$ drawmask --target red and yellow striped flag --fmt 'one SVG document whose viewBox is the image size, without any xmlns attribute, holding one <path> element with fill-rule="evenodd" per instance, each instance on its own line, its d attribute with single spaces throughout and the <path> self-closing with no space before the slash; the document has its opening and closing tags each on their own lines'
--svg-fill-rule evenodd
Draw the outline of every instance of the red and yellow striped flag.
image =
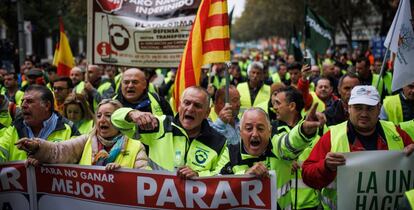
<svg viewBox="0 0 414 210">
<path fill-rule="evenodd" d="M 60 76 L 68 76 L 70 75 L 70 71 L 75 65 L 75 63 L 73 55 L 70 47 L 69 42 L 65 33 L 64 30 L 63 22 L 61 18 L 59 18 L 60 30 L 60 38 L 59 42 L 56 46 L 55 52 L 54 54 L 53 65 L 57 66 L 57 74 Z"/>
<path fill-rule="evenodd" d="M 206 64 L 226 62 L 230 60 L 230 37 L 227 7 L 227 0 L 202 0 L 199 8 L 188 40 L 187 41 L 176 76 L 174 90 L 175 110 L 177 110 L 181 93 L 188 87 L 193 86 L 198 86 L 200 82 L 201 67 Z"/>
</svg>

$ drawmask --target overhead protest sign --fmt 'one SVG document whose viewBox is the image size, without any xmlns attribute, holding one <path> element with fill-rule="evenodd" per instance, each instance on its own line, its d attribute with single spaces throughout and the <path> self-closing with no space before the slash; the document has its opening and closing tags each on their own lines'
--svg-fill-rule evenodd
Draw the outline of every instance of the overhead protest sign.
<svg viewBox="0 0 414 210">
<path fill-rule="evenodd" d="M 337 202 L 339 210 L 354 209 L 369 209 L 373 210 L 378 209 L 395 209 L 403 197 L 404 192 L 414 188 L 414 167 L 413 163 L 414 159 L 413 155 L 407 157 L 402 151 L 370 151 L 368 152 L 357 152 L 345 153 L 346 161 L 346 165 L 338 168 L 337 177 Z"/>
<path fill-rule="evenodd" d="M 94 64 L 109 64 L 118 66 L 141 67 L 168 67 L 177 68 L 184 48 L 201 0 L 127 0 L 94 0 L 88 2 L 88 61 Z"/>
<path fill-rule="evenodd" d="M 0 203 L 10 205 L 10 209 L 65 210 L 74 209 L 81 210 L 98 209 L 102 210 L 121 209 L 235 209 L 276 209 L 276 178 L 273 172 L 269 178 L 259 179 L 249 176 L 216 176 L 184 180 L 169 172 L 122 169 L 109 172 L 98 166 L 58 165 L 45 165 L 34 168 L 33 167 L 25 168 L 23 162 L 19 165 L 11 167 L 9 165 L 5 167 L 1 165 L 1 184 Z M 17 188 L 19 194 L 25 193 L 25 203 L 11 197 L 10 189 L 14 194 Z M 27 183 L 31 183 L 32 190 L 27 190 Z M 18 172 L 21 168 L 22 172 Z"/>
</svg>

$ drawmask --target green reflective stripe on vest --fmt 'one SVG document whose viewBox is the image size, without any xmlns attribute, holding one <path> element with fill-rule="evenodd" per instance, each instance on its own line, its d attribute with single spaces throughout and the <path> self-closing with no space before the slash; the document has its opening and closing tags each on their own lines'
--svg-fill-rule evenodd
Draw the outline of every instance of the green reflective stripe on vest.
<svg viewBox="0 0 414 210">
<path fill-rule="evenodd" d="M 118 93 L 118 91 L 120 87 L 120 85 L 122 81 L 122 73 L 119 73 L 119 74 L 115 76 L 114 80 L 115 86 L 115 93 Z"/>
<path fill-rule="evenodd" d="M 153 114 L 158 116 L 162 116 L 164 114 L 161 108 L 161 107 L 158 102 L 151 93 L 148 93 L 149 98 L 150 102 L 151 109 Z"/>
<path fill-rule="evenodd" d="M 387 92 L 386 93 L 387 95 L 391 95 L 392 93 L 392 78 L 393 76 L 391 72 L 386 72 L 383 77 L 384 84 Z"/>
<path fill-rule="evenodd" d="M 214 122 L 219 118 L 216 112 L 215 111 L 214 105 L 210 108 L 210 112 L 209 117 L 212 122 Z"/>
<path fill-rule="evenodd" d="M 2 147 L 0 147 L 0 163 L 5 162 L 7 162 L 8 161 L 10 156 L 9 151 Z"/>
<path fill-rule="evenodd" d="M 104 82 L 103 84 L 99 85 L 98 89 L 97 87 L 97 92 L 102 96 L 103 93 L 107 90 L 112 87 L 112 86 L 110 82 Z M 97 110 L 97 107 L 99 103 L 100 102 L 97 102 L 94 98 L 93 102 L 93 106 L 94 110 L 98 111 Z"/>
<path fill-rule="evenodd" d="M 142 147 L 140 142 L 139 141 L 127 138 L 126 141 L 127 144 L 125 148 L 125 151 L 120 153 L 117 157 L 114 162 L 119 164 L 122 166 L 120 167 L 129 168 L 134 168 L 135 164 L 136 157 Z M 81 158 L 79 162 L 79 165 L 92 165 L 92 142 L 91 138 L 89 138 L 84 147 L 83 153 Z"/>
<path fill-rule="evenodd" d="M 270 97 L 270 86 L 264 84 L 259 91 L 254 101 L 254 103 L 251 102 L 250 95 L 249 87 L 247 82 L 243 82 L 245 83 L 242 83 L 237 86 L 237 90 L 239 91 L 241 97 L 240 98 L 240 109 L 241 109 L 240 113 L 242 113 L 247 109 L 251 107 L 261 107 L 258 105 L 260 105 L 265 102 L 267 103 L 269 101 Z"/>
<path fill-rule="evenodd" d="M 172 126 L 179 130 L 184 135 L 174 135 L 172 131 L 165 131 L 164 128 L 165 127 L 162 123 L 159 127 L 159 131 L 155 135 L 152 133 L 142 133 L 140 141 L 144 144 L 149 148 L 147 152 L 149 160 L 149 166 L 154 170 L 163 170 L 174 171 L 175 168 L 183 165 L 186 163 L 185 158 L 186 149 L 189 147 L 187 139 L 186 132 L 182 128 L 178 126 L 173 123 Z M 167 157 L 174 157 L 174 159 L 170 158 L 164 158 Z M 159 138 L 154 138 L 156 135 Z"/>
<path fill-rule="evenodd" d="M 291 185 L 290 181 L 293 177 L 291 173 L 292 165 L 292 161 L 275 158 L 270 158 L 270 169 L 276 171 L 277 177 L 276 183 L 277 188 L 278 202 L 279 206 L 283 209 L 290 208 L 292 203 L 291 196 Z M 283 127 L 286 131 L 286 136 L 288 139 L 288 134 L 291 129 L 287 126 L 279 126 L 278 128 L 279 132 Z M 274 135 L 271 140 L 273 145 L 277 144 L 276 141 L 281 137 L 278 135 Z M 277 147 L 273 147 L 272 151 L 274 154 L 278 154 L 281 152 L 275 151 Z M 278 142 L 280 145 L 282 142 L 280 139 Z"/>
<path fill-rule="evenodd" d="M 312 82 L 311 81 L 309 85 L 309 89 L 311 92 L 315 91 L 315 84 Z"/>
<path fill-rule="evenodd" d="M 382 95 L 383 87 L 383 79 L 380 79 L 379 75 L 377 74 L 373 74 L 372 83 L 371 82 L 372 86 L 374 86 L 378 91 L 380 96 Z M 377 88 L 378 79 L 379 81 L 378 87 Z"/>
<path fill-rule="evenodd" d="M 149 83 L 148 88 L 148 92 L 151 93 L 158 94 L 155 87 L 153 83 Z"/>
<path fill-rule="evenodd" d="M 318 103 L 317 110 L 315 111 L 322 112 L 325 110 L 326 106 L 324 102 L 317 96 L 315 92 L 311 91 L 313 92 L 310 92 L 310 94 L 312 97 L 313 99 L 311 108 L 314 104 Z"/>
<path fill-rule="evenodd" d="M 87 134 L 92 130 L 94 122 L 93 120 L 89 120 L 85 121 L 82 123 L 81 124 L 78 128 L 79 133 L 83 135 L 83 134 Z"/>
<path fill-rule="evenodd" d="M 275 73 L 271 75 L 271 76 L 273 83 L 281 83 L 281 79 L 278 73 L 278 72 Z"/>
<path fill-rule="evenodd" d="M 305 111 L 305 109 L 302 109 L 301 116 L 306 116 L 309 110 L 310 112 L 311 108 L 312 107 L 317 103 L 318 103 L 316 110 L 316 111 L 321 112 L 323 112 L 326 108 L 325 103 L 317 97 L 316 93 L 312 91 L 313 92 L 309 92 L 309 93 L 312 97 L 313 98 L 312 103 L 312 104 L 309 109 Z"/>
<path fill-rule="evenodd" d="M 399 124 L 397 123 L 403 122 L 403 115 L 401 102 L 399 94 L 395 94 L 397 95 L 388 96 L 384 99 L 383 104 L 384 109 L 387 115 L 389 121 L 393 122 L 395 124 Z"/>
<path fill-rule="evenodd" d="M 10 126 L 12 122 L 12 118 L 10 114 L 8 109 L 6 110 L 0 111 L 0 124 L 4 126 L 4 127 L 8 127 Z"/>
<path fill-rule="evenodd" d="M 82 94 L 85 86 L 85 82 L 84 81 L 80 81 L 82 82 L 79 82 L 78 86 L 77 84 L 76 87 L 74 88 L 75 92 L 75 93 L 80 94 Z"/>
<path fill-rule="evenodd" d="M 226 82 L 224 77 L 222 78 L 220 78 L 216 75 L 214 75 L 212 85 L 213 83 L 213 85 L 216 89 L 220 89 L 220 88 L 224 87 Z"/>
<path fill-rule="evenodd" d="M 297 188 L 298 190 L 297 195 L 297 209 L 312 208 L 319 206 L 320 202 L 319 197 L 319 192 L 316 190 L 308 186 L 304 183 L 302 179 L 298 179 L 298 183 Z M 292 200 L 292 206 L 295 206 L 295 201 L 296 181 L 297 180 L 293 179 L 291 180 L 292 186 L 291 194 Z M 299 170 L 298 173 L 300 174 Z"/>
<path fill-rule="evenodd" d="M 270 163 L 270 167 L 271 169 L 276 171 L 277 177 L 277 191 L 278 199 L 277 201 L 279 205 L 282 209 L 289 207 L 291 204 L 291 185 L 290 180 L 292 179 L 291 170 L 292 166 L 292 162 L 275 158 L 271 158 Z"/>
<path fill-rule="evenodd" d="M 15 102 L 17 107 L 20 107 L 22 103 L 23 95 L 24 97 L 24 92 L 19 90 L 15 93 Z"/>
<path fill-rule="evenodd" d="M 414 209 L 414 190 L 409 190 L 411 191 L 407 191 L 405 192 L 405 196 L 406 196 L 409 203 L 412 209 Z"/>
<path fill-rule="evenodd" d="M 302 177 L 302 170 L 300 169 L 297 171 L 298 175 L 298 184 L 297 189 L 298 187 L 297 198 L 297 205 L 296 205 L 298 209 L 311 208 L 318 206 L 319 206 L 320 202 L 320 198 L 319 200 L 320 195 L 319 191 L 308 186 L 303 182 Z M 299 157 L 298 160 L 299 165 L 302 166 L 303 162 L 308 158 L 315 144 L 319 141 L 320 137 L 318 135 L 307 148 L 303 150 L 303 151 Z M 292 178 L 292 191 L 291 193 L 293 206 L 295 206 L 295 199 L 296 193 L 295 195 L 296 187 L 296 180 Z"/>
<path fill-rule="evenodd" d="M 402 130 L 404 130 L 414 141 L 414 120 L 410 120 L 412 121 L 408 121 L 400 123 L 400 126 Z"/>
<path fill-rule="evenodd" d="M 106 82 L 102 84 L 98 87 L 97 92 L 102 95 L 104 92 L 110 88 L 111 88 L 111 84 L 110 82 Z"/>
<path fill-rule="evenodd" d="M 347 137 L 347 121 L 343 122 L 330 128 L 331 133 L 331 152 L 350 152 L 350 148 L 349 141 Z M 391 122 L 379 120 L 379 121 L 384 132 L 388 148 L 388 150 L 402 150 L 404 147 L 403 141 L 396 129 L 396 126 Z M 322 190 L 322 196 L 324 197 L 323 204 L 327 204 L 330 206 L 336 206 L 336 180 L 327 187 Z"/>
</svg>

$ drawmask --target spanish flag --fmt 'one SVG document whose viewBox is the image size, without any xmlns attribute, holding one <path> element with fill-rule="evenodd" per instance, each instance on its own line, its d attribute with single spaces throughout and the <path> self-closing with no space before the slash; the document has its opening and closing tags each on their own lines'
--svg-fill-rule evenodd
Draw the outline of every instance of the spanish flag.
<svg viewBox="0 0 414 210">
<path fill-rule="evenodd" d="M 55 52 L 54 54 L 53 65 L 57 66 L 57 74 L 60 76 L 68 76 L 70 75 L 70 71 L 75 65 L 75 63 L 73 55 L 70 47 L 69 42 L 65 33 L 64 30 L 63 22 L 61 18 L 59 18 L 60 30 L 60 38 L 59 42 L 56 46 Z"/>
<path fill-rule="evenodd" d="M 177 110 L 181 93 L 188 87 L 193 86 L 198 86 L 200 82 L 201 67 L 204 65 L 214 63 L 222 63 L 230 60 L 230 38 L 228 17 L 227 8 L 227 0 L 202 0 L 199 8 L 188 40 L 187 41 L 176 76 L 174 90 L 175 110 Z"/>
</svg>

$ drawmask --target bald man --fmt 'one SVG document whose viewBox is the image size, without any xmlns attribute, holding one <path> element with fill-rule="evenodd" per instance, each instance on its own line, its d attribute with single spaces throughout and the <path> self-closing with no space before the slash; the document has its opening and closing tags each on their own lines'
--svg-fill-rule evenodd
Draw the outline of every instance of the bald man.
<svg viewBox="0 0 414 210">
<path fill-rule="evenodd" d="M 165 99 L 153 93 L 148 93 L 148 83 L 146 80 L 145 74 L 142 70 L 135 68 L 131 68 L 126 70 L 123 74 L 121 82 L 121 93 L 114 98 L 118 100 L 123 104 L 123 106 L 135 109 L 144 112 L 150 112 L 154 114 L 159 116 L 164 115 L 173 115 L 172 109 Z"/>
</svg>

